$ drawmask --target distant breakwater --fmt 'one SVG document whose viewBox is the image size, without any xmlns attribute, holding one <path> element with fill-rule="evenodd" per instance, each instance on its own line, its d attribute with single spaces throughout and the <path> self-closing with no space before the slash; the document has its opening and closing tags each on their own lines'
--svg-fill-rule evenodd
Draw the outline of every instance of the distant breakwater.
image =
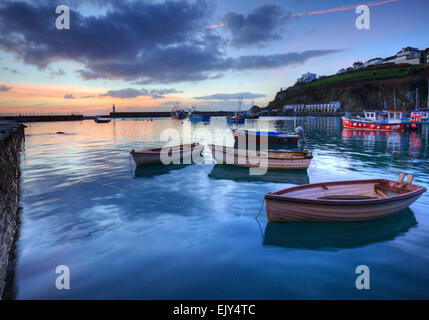
<svg viewBox="0 0 429 320">
<path fill-rule="evenodd" d="M 84 116 L 82 115 L 9 115 L 5 116 L 0 116 L 0 121 L 3 120 L 7 120 L 19 122 L 21 123 L 26 122 L 42 122 L 65 121 L 80 121 L 84 120 Z"/>
<path fill-rule="evenodd" d="M 171 112 L 163 112 L 159 111 L 161 112 L 114 112 L 116 113 L 111 112 L 109 116 L 109 117 L 114 118 L 129 118 L 150 117 L 171 117 Z M 211 116 L 225 116 L 235 113 L 232 111 L 206 111 L 202 112 L 195 112 L 195 114 L 207 114 Z"/>
<path fill-rule="evenodd" d="M 24 131 L 23 126 L 13 121 L 0 121 L 0 299 L 1 299 L 5 285 L 8 264 L 11 250 L 14 243 L 18 220 L 19 177 L 20 172 L 19 167 L 21 146 L 24 138 Z"/>
</svg>

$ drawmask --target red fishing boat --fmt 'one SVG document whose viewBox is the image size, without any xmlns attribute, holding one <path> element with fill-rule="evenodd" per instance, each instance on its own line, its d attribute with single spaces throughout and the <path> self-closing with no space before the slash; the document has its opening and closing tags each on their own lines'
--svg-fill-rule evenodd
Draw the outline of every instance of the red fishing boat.
<svg viewBox="0 0 429 320">
<path fill-rule="evenodd" d="M 187 114 L 184 109 L 180 108 L 179 106 L 175 106 L 172 110 L 171 113 L 171 117 L 174 119 L 180 119 L 178 120 L 185 119 L 187 116 Z"/>
<path fill-rule="evenodd" d="M 403 111 L 364 111 L 364 117 L 354 117 L 348 116 L 342 117 L 343 128 L 359 130 L 388 131 L 401 131 L 407 129 L 407 123 L 403 119 Z"/>
</svg>

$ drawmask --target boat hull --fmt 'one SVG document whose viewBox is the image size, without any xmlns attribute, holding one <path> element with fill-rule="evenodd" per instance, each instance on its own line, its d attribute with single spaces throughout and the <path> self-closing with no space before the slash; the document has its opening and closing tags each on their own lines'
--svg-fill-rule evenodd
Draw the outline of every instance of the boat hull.
<svg viewBox="0 0 429 320">
<path fill-rule="evenodd" d="M 342 118 L 342 123 L 344 128 L 358 130 L 382 131 L 395 132 L 399 132 L 406 129 L 406 125 L 401 123 L 399 124 L 385 124 L 374 122 L 364 121 L 356 119 L 351 119 L 343 117 Z"/>
<path fill-rule="evenodd" d="M 372 220 L 388 216 L 407 208 L 413 203 L 427 190 L 423 187 L 413 186 L 412 191 L 392 197 L 360 200 L 321 200 L 305 198 L 309 193 L 314 192 L 313 187 L 321 187 L 316 191 L 322 194 L 326 191 L 335 193 L 339 190 L 344 193 L 350 192 L 356 194 L 386 180 L 363 180 L 359 181 L 334 182 L 332 183 L 310 185 L 290 188 L 273 193 L 268 193 L 265 197 L 266 211 L 268 222 L 348 222 Z M 293 197 L 287 196 L 288 190 L 291 190 L 300 197 Z M 388 183 L 395 184 L 393 180 Z"/>
<path fill-rule="evenodd" d="M 137 165 L 162 164 L 162 157 L 161 153 L 163 152 L 166 157 L 168 153 L 168 158 L 175 164 L 181 164 L 186 159 L 190 159 L 191 157 L 199 155 L 204 148 L 204 146 L 199 144 L 192 145 L 185 145 L 170 147 L 166 147 L 165 150 L 161 151 L 161 148 L 154 149 L 150 149 L 138 151 L 131 151 L 131 154 L 136 164 Z M 190 160 L 186 163 L 191 163 Z"/>
<path fill-rule="evenodd" d="M 294 134 L 289 134 L 291 135 L 273 135 L 275 136 L 270 135 L 266 135 L 266 138 L 268 142 L 268 144 L 297 144 L 299 139 L 299 136 Z M 232 133 L 236 141 L 240 140 L 244 140 L 249 141 L 247 140 L 255 141 L 256 144 L 260 144 L 261 139 L 261 135 L 256 132 L 248 131 L 247 130 L 243 131 L 232 129 Z"/>
<path fill-rule="evenodd" d="M 253 168 L 265 167 L 269 169 L 298 170 L 304 170 L 308 169 L 312 158 L 311 153 L 307 152 L 303 152 L 269 151 L 258 151 L 250 152 L 244 149 L 237 149 L 228 147 L 209 145 L 213 156 L 217 163 L 226 164 L 244 167 Z M 297 154 L 295 158 L 291 157 L 292 154 Z"/>
</svg>

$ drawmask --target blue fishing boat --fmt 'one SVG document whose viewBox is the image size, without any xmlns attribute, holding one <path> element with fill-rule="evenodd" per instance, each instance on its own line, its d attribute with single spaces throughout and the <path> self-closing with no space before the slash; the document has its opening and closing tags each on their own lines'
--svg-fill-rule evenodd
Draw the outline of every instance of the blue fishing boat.
<svg viewBox="0 0 429 320">
<path fill-rule="evenodd" d="M 208 114 L 197 113 L 196 108 L 197 107 L 193 107 L 189 113 L 188 112 L 188 116 L 189 120 L 194 121 L 201 121 L 206 122 L 210 121 L 211 116 Z"/>
</svg>

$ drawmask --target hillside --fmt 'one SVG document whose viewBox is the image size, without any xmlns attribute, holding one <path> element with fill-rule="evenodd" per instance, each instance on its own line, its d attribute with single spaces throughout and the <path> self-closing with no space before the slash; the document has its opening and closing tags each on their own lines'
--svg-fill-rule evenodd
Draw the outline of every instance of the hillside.
<svg viewBox="0 0 429 320">
<path fill-rule="evenodd" d="M 285 104 L 314 103 L 319 103 L 333 101 L 340 101 L 342 106 L 342 111 L 360 111 L 364 109 L 381 109 L 393 107 L 393 91 L 396 87 L 396 104 L 398 108 L 410 110 L 414 108 L 415 104 L 415 91 L 418 87 L 419 97 L 419 106 L 426 107 L 427 103 L 429 72 L 429 64 L 415 66 L 407 65 L 396 65 L 390 64 L 374 66 L 361 70 L 321 78 L 309 83 L 295 85 L 277 93 L 273 101 L 268 104 L 267 109 L 273 109 L 282 108 Z"/>
</svg>

